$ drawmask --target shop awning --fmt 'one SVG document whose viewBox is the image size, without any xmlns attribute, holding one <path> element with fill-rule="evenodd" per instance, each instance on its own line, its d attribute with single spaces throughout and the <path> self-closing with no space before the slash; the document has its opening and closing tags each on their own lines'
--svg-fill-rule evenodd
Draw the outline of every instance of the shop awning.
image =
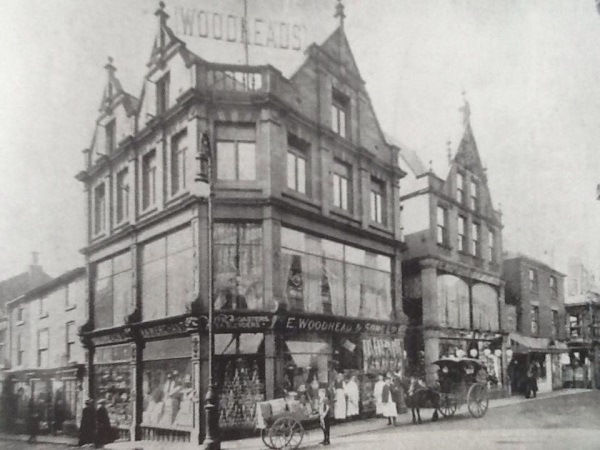
<svg viewBox="0 0 600 450">
<path fill-rule="evenodd" d="M 560 353 L 567 352 L 568 348 L 565 343 L 551 340 L 547 338 L 539 338 L 522 335 L 518 333 L 510 333 L 509 339 L 516 347 L 515 352 L 520 353 L 540 352 L 543 353 Z"/>
</svg>

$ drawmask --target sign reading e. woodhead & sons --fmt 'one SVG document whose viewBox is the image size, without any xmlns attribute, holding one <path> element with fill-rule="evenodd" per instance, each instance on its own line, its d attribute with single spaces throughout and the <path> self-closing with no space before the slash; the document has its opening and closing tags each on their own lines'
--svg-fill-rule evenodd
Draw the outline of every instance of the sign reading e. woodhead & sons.
<svg viewBox="0 0 600 450">
<path fill-rule="evenodd" d="M 300 65 L 304 58 L 304 51 L 312 42 L 321 43 L 332 33 L 337 24 L 333 17 L 335 1 L 331 0 L 170 0 L 169 4 L 170 24 L 176 35 L 185 42 L 191 50 L 207 61 L 219 63 L 260 65 L 271 64 L 288 76 Z"/>
</svg>

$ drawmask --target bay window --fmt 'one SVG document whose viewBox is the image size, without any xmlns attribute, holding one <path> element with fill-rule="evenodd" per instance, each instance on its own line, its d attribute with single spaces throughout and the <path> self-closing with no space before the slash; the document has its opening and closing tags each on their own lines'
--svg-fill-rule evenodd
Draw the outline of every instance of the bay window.
<svg viewBox="0 0 600 450">
<path fill-rule="evenodd" d="M 234 125 L 218 124 L 216 130 L 217 137 L 216 144 L 217 172 L 217 179 L 222 180 L 245 181 L 252 181 L 256 180 L 256 124 L 238 124 Z"/>
</svg>

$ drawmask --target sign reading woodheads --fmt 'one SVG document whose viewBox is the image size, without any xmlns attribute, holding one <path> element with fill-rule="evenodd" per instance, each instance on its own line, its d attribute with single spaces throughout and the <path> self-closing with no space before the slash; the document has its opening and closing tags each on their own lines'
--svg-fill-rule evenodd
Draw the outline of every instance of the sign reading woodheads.
<svg viewBox="0 0 600 450">
<path fill-rule="evenodd" d="M 320 44 L 333 32 L 338 23 L 334 18 L 335 0 L 170 0 L 166 9 L 170 15 L 169 24 L 177 36 L 185 42 L 192 51 L 204 59 L 212 62 L 232 64 L 249 64 L 253 65 L 270 64 L 281 70 L 284 75 L 289 76 L 305 59 L 304 51 L 313 42 Z"/>
</svg>

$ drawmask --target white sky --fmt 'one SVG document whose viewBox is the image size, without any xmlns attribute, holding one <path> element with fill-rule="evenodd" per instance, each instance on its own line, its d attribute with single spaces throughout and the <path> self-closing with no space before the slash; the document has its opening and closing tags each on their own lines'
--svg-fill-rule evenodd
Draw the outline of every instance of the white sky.
<svg viewBox="0 0 600 450">
<path fill-rule="evenodd" d="M 460 120 L 461 90 L 466 89 L 471 106 L 473 128 L 488 175 L 494 203 L 503 205 L 505 249 L 523 252 L 546 261 L 565 271 L 568 256 L 578 256 L 597 272 L 600 253 L 600 203 L 595 200 L 595 186 L 600 180 L 600 125 L 600 17 L 592 0 L 346 0 L 346 32 L 383 128 L 418 151 L 424 161 L 446 157 L 446 141 L 451 138 L 455 147 Z M 2 63 L 0 97 L 0 280 L 20 272 L 29 264 L 31 250 L 40 251 L 42 265 L 53 276 L 84 262 L 78 250 L 84 246 L 84 200 L 82 186 L 73 177 L 84 166 L 81 151 L 89 145 L 106 76 L 103 67 L 109 54 L 113 57 L 125 89 L 138 97 L 155 29 L 155 0 L 3 0 L 0 18 L 0 56 Z M 281 19 L 306 23 L 310 36 L 321 39 L 335 28 L 333 0 L 285 0 L 311 3 L 309 17 L 299 15 Z M 176 6 L 217 9 L 224 3 L 210 0 L 167 0 L 167 10 L 173 17 Z M 280 7 L 267 14 L 262 0 L 259 15 L 278 15 Z M 314 17 L 321 6 L 322 17 Z"/>
</svg>

